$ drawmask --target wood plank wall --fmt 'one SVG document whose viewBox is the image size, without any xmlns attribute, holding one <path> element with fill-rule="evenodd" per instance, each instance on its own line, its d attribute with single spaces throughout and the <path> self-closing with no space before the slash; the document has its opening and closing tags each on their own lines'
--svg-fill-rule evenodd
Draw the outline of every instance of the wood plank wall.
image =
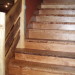
<svg viewBox="0 0 75 75">
<path fill-rule="evenodd" d="M 6 66 L 6 75 L 8 75 L 8 64 L 11 57 L 14 56 L 15 49 L 20 38 L 20 17 L 22 5 L 22 0 L 17 0 L 17 1 L 11 9 L 6 15 L 6 26 L 5 35 L 6 33 L 5 38 L 5 58 L 6 64 L 5 62 Z"/>
</svg>

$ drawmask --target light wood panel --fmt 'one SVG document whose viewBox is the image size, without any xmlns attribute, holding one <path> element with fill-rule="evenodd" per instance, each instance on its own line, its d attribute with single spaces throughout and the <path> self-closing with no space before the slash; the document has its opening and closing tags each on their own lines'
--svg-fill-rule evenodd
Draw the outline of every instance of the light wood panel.
<svg viewBox="0 0 75 75">
<path fill-rule="evenodd" d="M 28 35 L 27 38 L 39 39 L 43 39 L 54 40 L 62 40 L 66 41 L 64 40 L 71 41 L 75 41 L 75 37 L 74 39 L 75 35 L 75 31 L 69 31 L 65 30 L 67 31 L 61 30 L 47 30 L 33 29 L 28 29 L 30 30 L 26 30 L 28 31 Z"/>
<path fill-rule="evenodd" d="M 26 20 L 25 15 L 26 17 L 25 12 L 26 7 L 25 4 L 25 0 L 22 0 L 22 8 L 20 16 L 20 38 L 19 42 L 17 46 L 17 48 L 25 48 L 25 44 L 24 46 L 25 42 L 25 31 L 26 25 L 25 18 Z"/>
<path fill-rule="evenodd" d="M 46 55 L 60 56 L 66 57 L 70 57 L 74 58 L 75 56 L 75 42 L 71 42 L 59 41 L 54 41 L 40 40 L 27 40 L 25 41 L 26 43 L 25 47 L 26 49 L 21 50 L 22 52 L 35 54 Z M 17 49 L 17 51 L 18 51 L 18 50 Z"/>
<path fill-rule="evenodd" d="M 44 9 L 40 9 L 39 12 L 39 14 L 48 14 L 46 15 L 50 14 L 61 15 L 73 15 L 74 17 L 75 13 L 75 10 L 56 10 Z"/>
<path fill-rule="evenodd" d="M 54 4 L 75 4 L 75 0 L 43 0 L 43 3 L 47 3 Z"/>
<path fill-rule="evenodd" d="M 15 53 L 15 59 L 20 60 L 32 62 L 36 63 L 40 63 L 41 66 L 41 64 L 45 65 L 46 64 L 51 65 L 55 65 L 59 66 L 59 64 L 62 68 L 62 66 L 73 67 L 75 66 L 75 59 L 70 59 L 72 58 L 68 59 L 70 58 L 62 58 L 49 56 L 43 56 L 35 55 L 25 54 L 19 53 Z"/>
<path fill-rule="evenodd" d="M 65 30 L 75 30 L 75 24 L 54 24 L 46 22 L 31 22 L 33 23 L 29 24 L 28 28 L 41 29 L 52 29 Z"/>
<path fill-rule="evenodd" d="M 75 17 L 71 17 L 61 16 L 47 16 L 40 15 L 36 16 L 36 21 L 41 22 L 47 21 L 48 22 L 52 22 L 56 23 L 57 22 L 59 23 L 62 22 L 60 23 L 64 22 L 73 23 L 71 22 L 75 23 Z"/>
<path fill-rule="evenodd" d="M 52 8 L 61 9 L 75 9 L 75 5 L 71 4 L 70 5 L 58 4 L 54 3 L 56 4 L 43 3 L 42 5 L 41 3 L 41 8 L 49 8 L 54 9 Z"/>
<path fill-rule="evenodd" d="M 5 75 L 5 24 L 6 18 L 5 20 L 6 16 L 5 18 L 5 13 L 1 12 L 0 13 L 0 75 Z"/>
<path fill-rule="evenodd" d="M 59 74 L 59 75 L 64 75 L 67 74 L 67 75 L 74 75 L 74 72 L 71 72 L 71 71 L 66 71 L 64 70 L 63 72 L 62 70 L 53 69 L 53 68 L 46 68 L 46 67 L 44 67 L 42 68 L 40 65 L 38 66 L 33 63 L 28 63 L 29 62 L 19 61 L 19 60 L 14 60 L 14 59 L 10 61 L 10 64 L 9 64 L 9 74 L 12 74 L 15 75 L 15 74 L 22 75 L 25 74 L 26 75 L 26 74 L 29 74 L 30 75 L 33 74 L 34 75 L 36 71 L 36 74 L 40 75 L 39 74 L 55 74 L 55 75 L 58 75 Z M 38 72 L 38 73 L 37 73 Z"/>
</svg>

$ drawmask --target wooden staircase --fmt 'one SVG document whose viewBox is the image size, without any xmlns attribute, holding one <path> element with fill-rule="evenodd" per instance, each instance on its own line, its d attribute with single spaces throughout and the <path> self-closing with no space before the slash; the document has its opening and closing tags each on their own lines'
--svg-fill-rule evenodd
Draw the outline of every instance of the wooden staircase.
<svg viewBox="0 0 75 75">
<path fill-rule="evenodd" d="M 67 1 L 59 0 L 43 0 L 43 2 L 38 9 L 34 14 L 32 19 L 31 20 L 31 21 L 27 28 L 26 33 L 25 48 L 21 49 L 16 49 L 15 54 L 15 58 L 12 58 L 9 64 L 9 75 L 41 75 L 75 75 L 75 0 L 65 0 Z"/>
</svg>

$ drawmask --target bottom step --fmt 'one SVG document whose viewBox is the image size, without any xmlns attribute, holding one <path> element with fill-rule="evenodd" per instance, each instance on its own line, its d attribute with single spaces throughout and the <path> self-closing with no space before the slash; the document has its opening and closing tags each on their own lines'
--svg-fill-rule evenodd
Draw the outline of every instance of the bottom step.
<svg viewBox="0 0 75 75">
<path fill-rule="evenodd" d="M 37 55 L 27 54 L 19 53 L 15 53 L 15 59 L 18 60 L 19 60 L 32 63 L 38 66 L 39 66 L 47 68 L 53 68 L 57 69 L 61 70 L 59 69 L 69 71 L 71 72 L 74 72 L 75 74 L 75 59 L 67 58 L 63 58 L 50 56 L 45 56 Z"/>
<path fill-rule="evenodd" d="M 36 75 L 34 74 L 39 75 L 75 75 L 75 73 L 71 72 L 73 73 L 63 71 L 50 68 L 43 68 L 39 66 L 37 66 L 34 64 L 30 63 L 30 64 L 27 62 L 17 60 L 11 59 L 10 63 L 9 64 L 9 75 Z"/>
</svg>

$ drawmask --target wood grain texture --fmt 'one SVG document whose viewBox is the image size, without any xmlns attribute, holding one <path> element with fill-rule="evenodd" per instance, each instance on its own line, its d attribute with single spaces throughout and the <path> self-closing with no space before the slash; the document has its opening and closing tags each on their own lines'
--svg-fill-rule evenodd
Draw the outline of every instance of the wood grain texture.
<svg viewBox="0 0 75 75">
<path fill-rule="evenodd" d="M 61 15 L 73 15 L 74 17 L 75 13 L 75 10 L 56 10 L 44 9 L 40 9 L 39 12 L 39 14 L 47 14 L 51 15 L 49 14 Z"/>
<path fill-rule="evenodd" d="M 8 52 L 6 55 L 5 62 L 6 60 L 6 75 L 8 75 L 8 65 L 10 60 L 14 55 L 15 50 L 18 42 L 20 38 L 20 32 L 18 32 L 15 38 L 13 43 Z"/>
<path fill-rule="evenodd" d="M 55 65 L 60 66 L 58 65 L 62 66 L 73 67 L 75 66 L 75 59 L 70 59 L 72 58 L 68 59 L 70 58 L 62 58 L 49 56 L 43 56 L 35 55 L 25 54 L 19 53 L 15 53 L 15 59 L 17 60 L 30 61 L 28 62 L 40 63 L 41 66 L 41 64 L 45 65 L 46 64 L 51 65 Z"/>
<path fill-rule="evenodd" d="M 58 16 L 45 16 L 39 15 L 37 16 L 36 17 L 36 21 L 41 22 L 47 21 L 48 22 L 56 22 L 54 23 L 59 22 L 59 23 L 62 22 L 67 22 L 71 23 L 69 22 L 73 23 L 71 22 L 75 23 L 75 17 L 70 17 Z"/>
<path fill-rule="evenodd" d="M 54 24 L 46 22 L 33 22 L 29 24 L 28 28 L 39 29 L 49 29 L 62 30 L 75 30 L 75 24 Z"/>
<path fill-rule="evenodd" d="M 35 74 L 35 71 L 38 75 L 41 73 L 41 74 L 46 73 L 44 74 L 50 73 L 48 74 L 53 74 L 57 75 L 55 74 L 63 75 L 67 74 L 68 75 L 74 75 L 75 73 L 72 71 L 58 70 L 59 69 L 50 68 L 43 66 L 45 67 L 41 67 L 41 65 L 38 65 L 34 63 L 24 62 L 25 61 L 14 60 L 14 59 L 10 61 L 9 68 L 9 74 L 14 74 L 12 75 L 19 74 L 17 75 L 21 74 L 20 75 L 26 74 L 24 75 L 28 74 L 32 75 L 30 74 L 34 73 L 33 75 Z M 29 70 L 29 74 L 28 72 Z M 38 72 L 39 73 L 37 73 L 37 72 Z"/>
<path fill-rule="evenodd" d="M 47 3 L 54 4 L 75 4 L 75 0 L 43 0 L 43 3 Z"/>
<path fill-rule="evenodd" d="M 18 30 L 20 26 L 20 19 L 18 19 L 18 21 L 16 23 L 12 28 L 8 37 L 7 37 L 5 46 L 6 50 L 6 55 L 9 50 L 14 40 L 14 38 L 16 34 L 16 33 Z"/>
<path fill-rule="evenodd" d="M 9 33 L 11 29 L 14 24 L 14 23 L 20 14 L 21 10 L 21 2 L 23 1 L 19 0 L 20 1 L 17 1 L 10 11 L 7 13 L 6 20 L 6 38 Z"/>
<path fill-rule="evenodd" d="M 43 3 L 41 6 L 41 8 L 49 8 L 54 9 L 52 8 L 56 9 L 54 8 L 59 9 L 75 9 L 75 5 L 71 4 L 67 5 L 62 4 L 58 4 L 54 3 L 56 4 Z"/>
<path fill-rule="evenodd" d="M 65 30 L 67 31 L 61 30 L 44 30 L 36 29 L 38 30 L 34 29 L 30 29 L 28 30 L 27 30 L 29 34 L 27 37 L 27 38 L 38 39 L 42 39 L 55 40 L 62 40 L 67 41 L 65 40 L 70 41 L 75 41 L 75 37 L 74 39 L 75 35 L 75 31 L 69 31 Z"/>
</svg>

